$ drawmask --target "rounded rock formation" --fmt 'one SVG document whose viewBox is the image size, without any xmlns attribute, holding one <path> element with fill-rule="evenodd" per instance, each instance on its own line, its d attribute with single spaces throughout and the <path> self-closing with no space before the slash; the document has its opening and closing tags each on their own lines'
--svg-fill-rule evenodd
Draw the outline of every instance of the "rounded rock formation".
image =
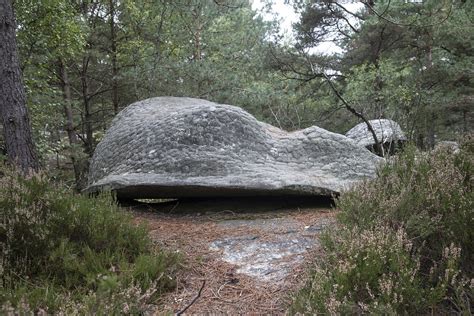
<svg viewBox="0 0 474 316">
<path fill-rule="evenodd" d="M 377 137 L 378 142 L 384 145 L 385 151 L 393 153 L 395 149 L 401 146 L 407 139 L 399 124 L 392 120 L 386 119 L 377 119 L 373 120 L 368 120 L 374 130 Z M 376 152 L 375 141 L 372 134 L 369 130 L 366 123 L 360 123 L 355 126 L 346 133 L 346 137 L 354 140 L 359 146 L 363 146 L 372 151 Z"/>
<path fill-rule="evenodd" d="M 344 136 L 314 126 L 300 131 L 288 132 L 258 121 L 250 114 L 235 106 L 219 104 L 199 99 L 174 97 L 157 97 L 132 104 L 118 114 L 95 151 L 91 162 L 87 192 L 94 192 L 102 190 L 114 190 L 120 198 L 197 197 L 210 196 L 294 195 L 332 195 L 360 180 L 375 176 L 377 165 L 383 160 Z"/>
</svg>

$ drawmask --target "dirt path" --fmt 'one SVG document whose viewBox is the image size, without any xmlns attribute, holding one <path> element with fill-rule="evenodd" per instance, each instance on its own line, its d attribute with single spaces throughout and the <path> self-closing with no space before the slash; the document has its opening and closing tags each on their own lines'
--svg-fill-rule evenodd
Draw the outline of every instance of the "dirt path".
<svg viewBox="0 0 474 316">
<path fill-rule="evenodd" d="M 308 266 L 308 258 L 319 251 L 318 235 L 326 226 L 334 221 L 334 215 L 326 201 L 297 201 L 290 202 L 281 199 L 261 201 L 261 199 L 235 199 L 215 201 L 201 200 L 174 202 L 145 206 L 133 207 L 135 219 L 148 225 L 152 239 L 161 247 L 184 254 L 184 268 L 179 272 L 176 290 L 163 297 L 162 310 L 174 312 L 182 310 L 194 299 L 205 282 L 201 295 L 185 314 L 283 314 L 287 308 L 291 294 L 303 284 Z"/>
</svg>

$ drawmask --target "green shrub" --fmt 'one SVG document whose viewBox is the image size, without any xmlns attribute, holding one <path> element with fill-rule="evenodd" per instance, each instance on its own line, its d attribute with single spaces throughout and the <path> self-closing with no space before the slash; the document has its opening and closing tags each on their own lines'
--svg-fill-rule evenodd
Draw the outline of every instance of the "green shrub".
<svg viewBox="0 0 474 316">
<path fill-rule="evenodd" d="M 325 242 L 325 249 L 327 254 L 314 271 L 308 285 L 299 292 L 294 301 L 292 307 L 292 312 L 299 312 L 329 314 L 355 314 L 364 313 L 387 314 L 418 314 L 430 311 L 440 312 L 445 307 L 437 305 L 444 300 L 450 291 L 459 296 L 466 296 L 467 279 L 460 278 L 459 271 L 459 261 L 460 249 L 453 245 L 445 249 L 443 258 L 439 260 L 437 268 L 430 271 L 428 277 L 431 282 L 430 286 L 420 270 L 420 254 L 413 248 L 413 244 L 402 228 L 395 232 L 391 227 L 381 226 L 364 230 L 341 228 L 327 236 Z M 443 271 L 443 276 L 438 275 L 439 271 Z"/>
<path fill-rule="evenodd" d="M 461 263 L 463 271 L 472 277 L 474 272 L 474 228 L 474 192 L 473 188 L 474 162 L 474 142 L 466 142 L 459 154 L 453 154 L 448 151 L 441 150 L 425 154 L 417 153 L 413 147 L 408 148 L 401 156 L 391 163 L 384 166 L 380 171 L 376 180 L 365 183 L 345 194 L 338 201 L 337 206 L 341 211 L 339 218 L 344 225 L 361 229 L 369 229 L 381 223 L 387 223 L 393 230 L 403 227 L 423 256 L 422 268 L 425 272 L 429 270 L 432 261 L 436 261 L 440 258 L 444 248 L 452 244 L 462 248 Z"/>
<path fill-rule="evenodd" d="M 325 256 L 317 262 L 310 281 L 296 296 L 291 308 L 294 313 L 350 314 L 365 313 L 387 314 L 460 313 L 471 314 L 473 305 L 474 201 L 473 182 L 474 142 L 468 141 L 462 147 L 460 153 L 455 154 L 441 150 L 429 153 L 419 153 L 413 148 L 409 148 L 397 158 L 383 167 L 375 180 L 365 182 L 352 190 L 341 195 L 336 204 L 340 211 L 338 215 L 339 227 L 327 232 L 323 238 Z"/>
<path fill-rule="evenodd" d="M 0 240 L 1 252 L 0 267 L 1 277 L 0 302 L 8 310 L 8 303 L 15 308 L 25 311 L 43 309 L 50 311 L 66 310 L 88 312 L 98 309 L 104 312 L 122 308 L 124 303 L 129 310 L 144 304 L 156 299 L 161 293 L 170 289 L 174 286 L 173 274 L 179 258 L 175 255 L 158 251 L 153 246 L 144 227 L 133 224 L 131 217 L 122 211 L 110 196 L 102 195 L 92 198 L 76 194 L 51 184 L 45 176 L 39 175 L 26 179 L 9 170 L 2 170 L 3 175 L 0 179 L 0 207 L 2 214 L 0 229 Z M 128 299 L 132 301 L 117 301 L 111 305 L 109 297 Z M 144 295 L 148 292 L 153 295 Z"/>
</svg>

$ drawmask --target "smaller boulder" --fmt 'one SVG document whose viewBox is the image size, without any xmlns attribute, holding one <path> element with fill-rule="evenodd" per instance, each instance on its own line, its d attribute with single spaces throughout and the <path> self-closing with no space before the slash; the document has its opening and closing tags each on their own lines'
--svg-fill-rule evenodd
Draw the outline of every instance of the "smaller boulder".
<svg viewBox="0 0 474 316">
<path fill-rule="evenodd" d="M 378 142 L 383 145 L 384 153 L 378 153 L 374 139 L 365 122 L 358 124 L 347 132 L 345 136 L 355 141 L 359 146 L 364 147 L 380 155 L 387 153 L 394 153 L 396 149 L 401 147 L 407 140 L 407 139 L 399 124 L 392 120 L 386 119 L 377 119 L 369 121 L 376 134 Z"/>
<path fill-rule="evenodd" d="M 436 151 L 441 150 L 445 150 L 454 153 L 458 153 L 460 150 L 459 144 L 457 142 L 453 141 L 439 141 L 435 146 L 434 150 Z"/>
</svg>

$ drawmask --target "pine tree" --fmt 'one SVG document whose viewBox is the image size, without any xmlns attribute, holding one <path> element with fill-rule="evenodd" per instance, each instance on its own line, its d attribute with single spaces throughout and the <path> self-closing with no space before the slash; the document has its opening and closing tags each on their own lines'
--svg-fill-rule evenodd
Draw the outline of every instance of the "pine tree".
<svg viewBox="0 0 474 316">
<path fill-rule="evenodd" d="M 16 40 L 16 25 L 14 13 L 11 0 L 0 0 L 0 113 L 2 121 L 8 159 L 11 163 L 19 167 L 22 172 L 27 173 L 33 170 L 38 170 L 39 166 L 35 149 L 32 139 L 25 94 L 19 62 L 18 51 Z"/>
</svg>

